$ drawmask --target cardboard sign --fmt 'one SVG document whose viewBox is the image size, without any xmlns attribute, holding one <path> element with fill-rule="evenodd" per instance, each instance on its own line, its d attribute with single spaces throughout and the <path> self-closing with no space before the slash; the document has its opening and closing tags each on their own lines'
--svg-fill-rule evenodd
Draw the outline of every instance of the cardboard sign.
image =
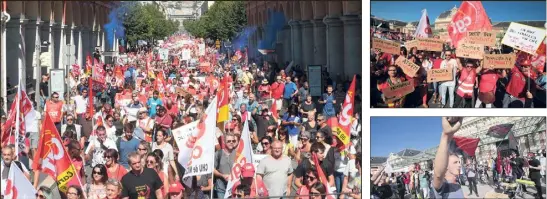
<svg viewBox="0 0 547 199">
<path fill-rule="evenodd" d="M 513 68 L 516 61 L 516 54 L 485 54 L 484 57 L 484 67 L 493 66 L 493 68 L 504 69 L 509 69 Z"/>
<path fill-rule="evenodd" d="M 448 81 L 453 80 L 453 73 L 452 69 L 432 69 L 428 71 L 427 72 L 427 82 L 429 83 L 443 81 Z"/>
<path fill-rule="evenodd" d="M 408 52 L 409 51 L 414 47 L 417 47 L 418 45 L 418 40 L 413 40 L 411 41 L 405 42 L 405 46 Z"/>
<path fill-rule="evenodd" d="M 386 101 L 390 101 L 401 98 L 413 92 L 414 90 L 414 86 L 413 81 L 405 81 L 387 88 L 383 89 L 382 92 L 384 95 L 386 99 Z"/>
<path fill-rule="evenodd" d="M 401 68 L 405 74 L 411 77 L 414 77 L 416 73 L 420 68 L 421 67 L 417 65 L 411 61 L 407 59 L 402 56 L 399 56 L 395 63 L 397 66 L 401 67 Z"/>
<path fill-rule="evenodd" d="M 418 43 L 417 48 L 418 46 L 418 50 L 443 52 L 442 51 L 443 49 L 443 41 L 439 39 L 423 38 L 417 38 Z"/>
<path fill-rule="evenodd" d="M 400 44 L 392 41 L 379 39 L 380 38 L 373 38 L 372 47 L 374 49 L 379 49 L 383 52 L 393 54 L 399 54 L 400 48 Z"/>
<path fill-rule="evenodd" d="M 546 33 L 544 29 L 529 26 L 517 23 L 512 22 L 506 32 L 502 40 L 502 44 L 515 48 L 528 53 L 534 55 L 539 46 L 543 42 Z"/>
<path fill-rule="evenodd" d="M 482 44 L 485 46 L 495 46 L 496 44 L 496 33 L 493 31 L 471 31 L 467 32 L 466 42 L 472 44 Z"/>
<path fill-rule="evenodd" d="M 159 52 L 160 59 L 165 61 L 166 60 L 168 59 L 168 55 L 169 51 L 168 49 L 159 49 L 158 54 Z"/>
<path fill-rule="evenodd" d="M 177 95 L 188 96 L 188 95 L 191 96 L 193 95 L 187 91 L 183 88 L 179 87 L 177 87 L 176 90 Z"/>
<path fill-rule="evenodd" d="M 483 59 L 484 53 L 484 45 L 480 44 L 479 44 L 459 43 L 458 47 L 456 49 L 456 56 L 459 57 L 475 59 Z"/>
</svg>

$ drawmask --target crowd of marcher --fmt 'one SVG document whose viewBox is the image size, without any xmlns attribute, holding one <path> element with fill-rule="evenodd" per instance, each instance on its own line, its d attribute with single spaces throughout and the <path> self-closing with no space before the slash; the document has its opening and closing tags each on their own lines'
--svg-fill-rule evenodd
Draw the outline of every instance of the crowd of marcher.
<svg viewBox="0 0 547 199">
<path fill-rule="evenodd" d="M 103 64 L 104 60 L 88 57 L 88 64 L 76 74 L 75 67 L 67 77 L 70 90 L 62 96 L 57 92 L 49 93 L 49 75 L 42 76 L 39 93 L 41 103 L 37 105 L 43 118 L 47 114 L 53 121 L 81 181 L 83 186 L 69 186 L 66 192 L 59 191 L 62 198 L 133 198 L 223 198 L 229 192 L 231 198 L 284 197 L 307 198 L 361 198 L 361 87 L 361 78 L 357 75 L 354 108 L 351 120 L 350 142 L 344 146 L 328 122 L 332 118 L 338 119 L 351 81 L 339 76 L 335 80 L 325 71 L 324 88 L 325 93 L 321 96 L 311 96 L 305 72 L 300 66 L 287 67 L 291 63 L 277 63 L 273 62 L 253 63 L 246 55 L 245 50 L 233 52 L 236 56 L 230 57 L 207 45 L 204 56 L 198 46 L 204 41 L 187 36 L 174 36 L 165 42 L 172 45 L 184 39 L 184 46 L 154 46 L 170 49 L 167 59 L 152 47 L 133 51 L 131 47 L 124 58 L 115 60 L 116 64 Z M 214 173 L 183 179 L 185 168 L 177 159 L 180 150 L 171 132 L 175 129 L 201 119 L 223 82 L 229 86 L 229 119 L 217 126 Z M 2 142 L 2 179 L 6 180 L 12 160 L 22 170 L 37 190 L 36 198 L 55 198 L 58 187 L 40 186 L 39 171 L 29 171 L 29 159 L 33 159 L 40 141 L 39 137 L 44 132 L 32 132 L 27 134 L 28 150 L 15 154 L 13 142 Z M 243 130 L 243 125 L 246 121 L 249 125 L 250 137 L 254 154 L 261 154 L 265 156 L 257 166 L 247 163 L 241 167 L 241 180 L 230 190 L 226 190 Z M 182 51 L 191 49 L 191 59 L 183 61 Z M 95 76 L 104 70 L 104 80 Z M 14 127 L 1 135 L 12 135 Z M 328 182 L 320 182 L 320 175 L 324 175 Z M 2 126 L 6 121 L 6 115 L 2 115 Z M 319 166 L 311 159 L 317 157 Z"/>
</svg>

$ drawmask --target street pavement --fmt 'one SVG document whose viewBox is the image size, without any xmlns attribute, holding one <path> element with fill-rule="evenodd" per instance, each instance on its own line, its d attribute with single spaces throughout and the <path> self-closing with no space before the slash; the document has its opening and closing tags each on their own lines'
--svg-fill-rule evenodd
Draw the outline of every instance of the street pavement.
<svg viewBox="0 0 547 199">
<path fill-rule="evenodd" d="M 496 187 L 490 185 L 478 183 L 477 188 L 479 193 L 479 197 L 477 197 L 474 192 L 472 195 L 469 195 L 470 191 L 469 192 L 469 187 L 465 185 L 461 187 L 463 188 L 462 189 L 466 198 L 485 198 L 485 196 L 488 192 L 492 192 L 492 191 L 500 193 L 503 191 L 501 190 L 496 190 Z M 525 199 L 533 199 L 536 192 L 535 188 L 533 187 L 527 187 L 527 191 L 522 197 L 518 196 L 514 198 Z M 546 198 L 546 187 L 545 180 L 543 180 L 542 188 L 543 198 Z M 412 199 L 411 194 L 406 194 L 404 199 Z"/>
</svg>

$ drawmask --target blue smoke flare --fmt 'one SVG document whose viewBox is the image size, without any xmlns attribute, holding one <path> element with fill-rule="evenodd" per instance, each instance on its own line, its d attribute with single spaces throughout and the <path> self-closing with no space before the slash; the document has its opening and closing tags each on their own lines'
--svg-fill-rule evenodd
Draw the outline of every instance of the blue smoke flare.
<svg viewBox="0 0 547 199">
<path fill-rule="evenodd" d="M 122 2 L 122 6 L 112 9 L 108 15 L 109 23 L 105 24 L 104 27 L 107 36 L 106 37 L 108 43 L 108 47 L 112 47 L 114 40 L 113 41 L 114 34 L 117 39 L 122 40 L 120 39 L 125 39 L 125 29 L 123 25 L 123 18 L 122 18 L 127 11 L 127 6 L 124 6 Z"/>
<path fill-rule="evenodd" d="M 248 38 L 253 34 L 255 33 L 256 29 L 256 27 L 254 26 L 248 26 L 250 27 L 245 27 L 237 36 L 232 39 L 232 44 L 235 50 L 236 49 L 242 49 L 247 46 L 248 42 Z"/>
<path fill-rule="evenodd" d="M 265 27 L 264 28 L 264 34 L 262 39 L 258 43 L 258 49 L 275 49 L 275 44 L 277 37 L 277 32 L 282 29 L 285 25 L 286 23 L 286 19 L 283 12 L 276 12 L 269 9 L 268 10 L 268 21 Z"/>
</svg>

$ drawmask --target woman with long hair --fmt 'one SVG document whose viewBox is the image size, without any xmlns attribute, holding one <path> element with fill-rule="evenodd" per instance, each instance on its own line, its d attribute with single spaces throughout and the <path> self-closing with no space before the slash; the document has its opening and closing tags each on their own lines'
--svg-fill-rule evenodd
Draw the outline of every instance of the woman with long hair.
<svg viewBox="0 0 547 199">
<path fill-rule="evenodd" d="M 290 142 L 288 138 L 288 131 L 285 129 L 283 128 L 278 131 L 278 140 L 282 142 L 283 144 L 283 149 L 282 154 L 292 158 L 295 156 L 295 152 L 294 145 L 291 143 Z"/>
<path fill-rule="evenodd" d="M 86 185 L 85 191 L 87 196 L 87 198 L 105 198 L 106 196 L 106 182 L 108 179 L 107 170 L 105 166 L 101 164 L 97 164 L 92 170 L 92 178 L 91 183 Z"/>
<path fill-rule="evenodd" d="M 402 72 L 400 68 L 394 65 L 391 65 L 387 67 L 387 72 L 388 76 L 385 80 L 377 82 L 377 89 L 381 92 L 383 92 L 383 90 L 400 83 L 404 82 L 406 79 L 403 77 Z M 389 108 L 400 108 L 404 105 L 405 101 L 405 97 L 404 96 L 400 98 L 396 99 L 387 99 L 382 93 L 382 98 L 384 102 L 388 105 Z"/>
<path fill-rule="evenodd" d="M 146 167 L 146 154 L 147 156 L 149 152 L 150 154 L 150 146 L 147 141 L 141 140 L 138 147 L 137 148 L 137 152 L 141 157 L 141 163 L 143 167 Z"/>
<path fill-rule="evenodd" d="M 167 172 L 167 165 L 171 165 L 172 167 L 177 168 L 176 167 L 173 149 L 172 145 L 166 142 L 167 135 L 166 131 L 162 129 L 158 129 L 156 133 L 156 137 L 155 138 L 156 142 L 152 144 L 152 149 L 153 151 L 157 149 L 161 150 L 163 153 L 162 163 L 163 167 L 162 166 L 161 171 Z"/>
<path fill-rule="evenodd" d="M 121 181 L 121 179 L 128 171 L 122 166 L 118 163 L 119 157 L 118 152 L 114 149 L 107 149 L 104 154 L 104 157 L 106 161 L 105 165 L 107 168 L 108 178 L 110 179 L 114 179 L 118 181 Z"/>
<path fill-rule="evenodd" d="M 260 154 L 264 154 L 271 155 L 271 151 L 272 151 L 271 145 L 273 142 L 273 138 L 269 136 L 265 136 L 260 139 L 260 143 L 262 146 L 262 152 L 261 150 Z"/>
<path fill-rule="evenodd" d="M 310 199 L 325 199 L 326 197 L 327 192 L 327 188 L 324 186 L 322 182 L 318 181 L 317 180 L 310 188 Z"/>
</svg>

